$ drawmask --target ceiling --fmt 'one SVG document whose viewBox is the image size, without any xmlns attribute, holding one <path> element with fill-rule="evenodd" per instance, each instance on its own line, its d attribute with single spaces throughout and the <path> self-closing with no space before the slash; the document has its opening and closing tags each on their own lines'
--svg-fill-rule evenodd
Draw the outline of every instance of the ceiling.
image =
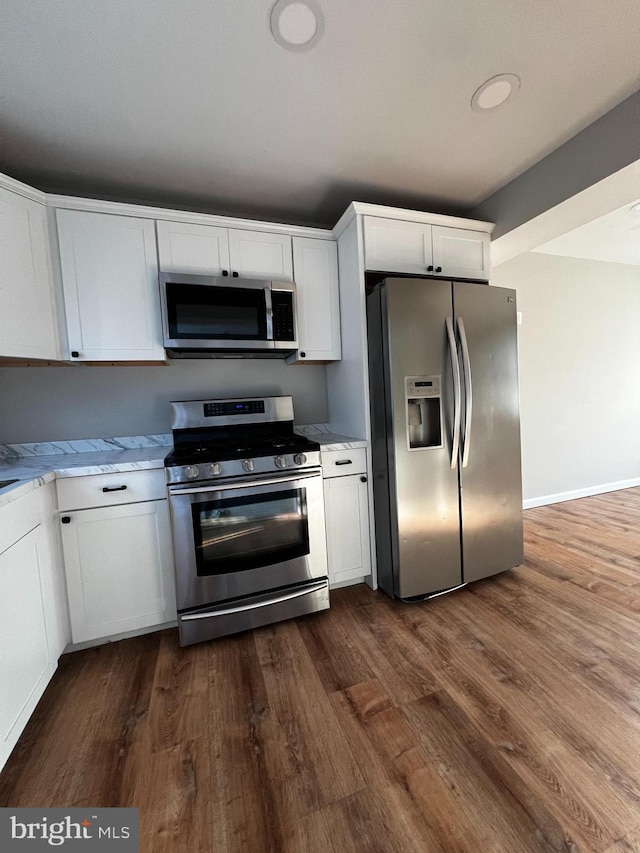
<svg viewBox="0 0 640 853">
<path fill-rule="evenodd" d="M 634 203 L 625 205 L 547 242 L 533 250 L 540 253 L 640 266 L 640 198 Z M 635 203 L 639 205 L 639 210 L 631 210 Z"/>
<path fill-rule="evenodd" d="M 274 41 L 268 23 L 273 0 L 3 0 L 0 9 L 0 170 L 46 190 L 300 223 L 332 226 L 351 199 L 443 212 L 464 213 L 639 89 L 640 3 L 636 0 L 391 0 L 317 0 L 324 15 L 324 35 L 315 48 L 307 52 L 287 51 Z M 471 95 L 488 77 L 511 72 L 522 78 L 517 96 L 493 112 L 475 113 L 470 106 Z"/>
</svg>

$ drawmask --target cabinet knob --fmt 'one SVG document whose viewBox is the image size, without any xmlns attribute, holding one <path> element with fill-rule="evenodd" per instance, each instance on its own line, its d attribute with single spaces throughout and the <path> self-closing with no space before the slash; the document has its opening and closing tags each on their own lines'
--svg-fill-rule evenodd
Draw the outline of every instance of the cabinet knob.
<svg viewBox="0 0 640 853">
<path fill-rule="evenodd" d="M 222 272 L 222 276 L 228 276 L 229 274 L 228 270 L 223 269 Z"/>
<path fill-rule="evenodd" d="M 232 274 L 232 275 L 234 278 L 238 278 L 239 277 L 239 273 L 237 271 L 233 271 Z"/>
<path fill-rule="evenodd" d="M 303 358 L 307 357 L 306 356 L 306 352 L 302 351 L 300 353 L 300 357 Z"/>
<path fill-rule="evenodd" d="M 71 517 L 69 516 L 65 516 L 61 518 L 61 523 L 64 524 L 69 524 L 71 521 Z"/>
<path fill-rule="evenodd" d="M 366 483 L 367 482 L 367 478 L 366 476 L 362 476 L 361 475 L 360 480 L 362 483 Z"/>
<path fill-rule="evenodd" d="M 79 351 L 77 351 L 73 350 L 75 351 L 71 351 L 71 357 L 76 358 L 80 357 L 79 356 Z"/>
<path fill-rule="evenodd" d="M 441 266 L 437 266 L 435 270 L 436 273 L 438 273 L 442 272 L 442 268 Z"/>
<path fill-rule="evenodd" d="M 429 265 L 428 267 L 427 265 L 427 271 L 430 272 L 434 270 L 434 269 L 433 265 Z"/>
</svg>

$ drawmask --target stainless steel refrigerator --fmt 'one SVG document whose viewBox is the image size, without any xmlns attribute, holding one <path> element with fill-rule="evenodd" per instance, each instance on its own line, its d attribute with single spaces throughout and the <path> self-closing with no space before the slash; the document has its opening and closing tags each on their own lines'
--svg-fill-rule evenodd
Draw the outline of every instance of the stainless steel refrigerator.
<svg viewBox="0 0 640 853">
<path fill-rule="evenodd" d="M 485 285 L 414 278 L 387 278 L 367 297 L 374 505 L 379 586 L 390 595 L 409 600 L 436 594 L 517 566 L 523 561 L 522 503 L 515 291 Z"/>
</svg>

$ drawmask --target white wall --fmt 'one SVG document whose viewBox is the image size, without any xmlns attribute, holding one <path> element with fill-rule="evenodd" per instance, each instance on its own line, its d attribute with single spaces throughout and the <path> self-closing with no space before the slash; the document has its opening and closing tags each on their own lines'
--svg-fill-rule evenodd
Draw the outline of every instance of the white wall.
<svg viewBox="0 0 640 853">
<path fill-rule="evenodd" d="M 97 437 L 166 433 L 170 432 L 168 403 L 172 400 L 202 399 L 219 397 L 292 394 L 296 423 L 318 423 L 327 421 L 326 368 L 319 365 L 287 365 L 279 360 L 250 359 L 174 360 L 164 367 L 33 367 L 0 369 L 0 444 Z"/>
<path fill-rule="evenodd" d="M 640 268 L 626 265 L 527 253 L 494 269 L 491 284 L 517 289 L 518 310 L 522 312 L 523 322 L 519 329 L 520 391 L 521 403 L 524 506 L 546 503 L 640 483 Z"/>
</svg>

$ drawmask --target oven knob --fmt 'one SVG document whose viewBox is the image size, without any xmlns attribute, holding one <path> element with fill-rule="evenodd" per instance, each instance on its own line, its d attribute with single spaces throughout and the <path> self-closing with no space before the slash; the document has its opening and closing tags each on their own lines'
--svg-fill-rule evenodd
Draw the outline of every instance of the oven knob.
<svg viewBox="0 0 640 853">
<path fill-rule="evenodd" d="M 251 459 L 245 459 L 242 463 L 242 467 L 245 472 L 252 472 L 254 469 L 254 461 Z"/>
<path fill-rule="evenodd" d="M 221 474 L 221 465 L 217 462 L 215 463 L 211 463 L 206 466 L 206 471 L 208 476 L 217 476 Z"/>
<path fill-rule="evenodd" d="M 306 455 L 303 453 L 299 453 L 294 456 L 294 462 L 299 465 L 302 465 L 306 463 L 307 459 Z"/>
<path fill-rule="evenodd" d="M 281 455 L 276 457 L 275 457 L 274 461 L 276 466 L 279 468 L 285 468 L 287 463 L 286 462 L 286 457 Z"/>
<path fill-rule="evenodd" d="M 195 479 L 199 474 L 199 469 L 196 465 L 191 465 L 184 468 L 184 474 L 187 479 Z"/>
</svg>

